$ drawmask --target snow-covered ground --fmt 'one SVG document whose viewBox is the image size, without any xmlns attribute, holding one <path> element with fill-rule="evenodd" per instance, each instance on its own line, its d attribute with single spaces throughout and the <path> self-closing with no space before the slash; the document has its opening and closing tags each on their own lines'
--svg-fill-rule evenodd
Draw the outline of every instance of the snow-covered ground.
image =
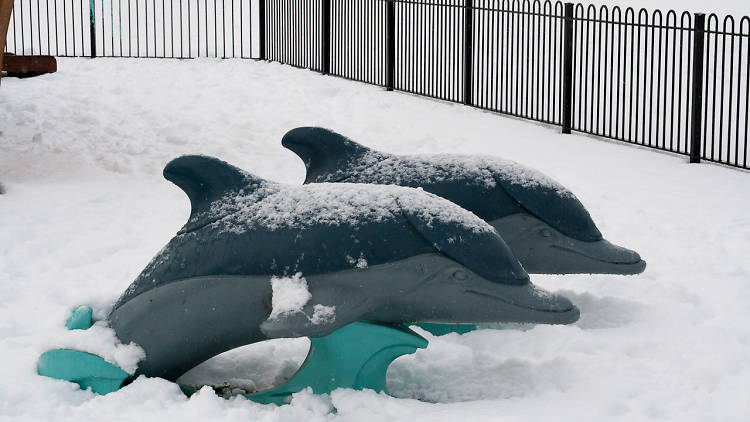
<svg viewBox="0 0 750 422">
<path fill-rule="evenodd" d="M 275 64 L 233 60 L 164 61 L 160 60 L 60 59 L 58 73 L 25 80 L 6 78 L 0 91 L 0 179 L 7 191 L 0 199 L 0 420 L 257 420 L 270 421 L 357 420 L 451 421 L 466 420 L 582 421 L 613 420 L 747 421 L 750 416 L 750 322 L 750 173 L 711 164 L 689 165 L 683 157 L 583 136 L 559 134 L 559 129 L 359 84 Z M 395 361 L 388 372 L 388 383 L 395 398 L 367 391 L 338 390 L 329 397 L 300 393 L 288 407 L 263 406 L 241 398 L 223 399 L 207 388 L 187 399 L 173 383 L 143 377 L 116 393 L 99 397 L 67 383 L 35 375 L 37 356 L 68 338 L 62 322 L 75 304 L 92 304 L 101 315 L 188 218 L 188 198 L 159 174 L 166 161 L 186 152 L 214 155 L 262 177 L 286 183 L 302 183 L 305 166 L 279 143 L 286 130 L 303 125 L 327 126 L 374 148 L 395 153 L 465 153 L 499 155 L 541 170 L 575 192 L 609 240 L 639 251 L 649 264 L 642 276 L 532 276 L 533 283 L 569 296 L 582 310 L 581 320 L 573 326 L 510 327 L 432 338 L 428 348 Z M 215 370 L 266 386 L 290 374 L 306 353 L 306 340 L 277 340 L 242 350 L 215 365 Z"/>
</svg>

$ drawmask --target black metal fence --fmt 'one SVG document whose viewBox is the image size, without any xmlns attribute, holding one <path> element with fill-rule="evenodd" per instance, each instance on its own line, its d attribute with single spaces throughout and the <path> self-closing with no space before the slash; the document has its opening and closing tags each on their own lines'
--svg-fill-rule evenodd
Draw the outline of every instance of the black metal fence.
<svg viewBox="0 0 750 422">
<path fill-rule="evenodd" d="M 576 131 L 688 155 L 693 163 L 705 159 L 747 169 L 750 100 L 750 19 L 695 13 L 609 7 L 533 0 L 120 0 L 16 0 L 5 50 L 18 54 L 49 54 L 59 56 L 170 57 L 230 57 L 272 60 L 337 76 L 560 126 L 564 132 Z"/>
</svg>

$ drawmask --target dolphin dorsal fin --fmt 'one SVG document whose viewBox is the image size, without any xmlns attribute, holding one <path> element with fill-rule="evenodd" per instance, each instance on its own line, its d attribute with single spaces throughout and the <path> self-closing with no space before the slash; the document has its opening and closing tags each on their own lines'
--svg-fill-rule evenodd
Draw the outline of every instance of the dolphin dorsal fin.
<svg viewBox="0 0 750 422">
<path fill-rule="evenodd" d="M 327 129 L 318 127 L 299 127 L 286 133 L 282 139 L 282 145 L 297 154 L 305 164 L 307 172 L 305 183 L 336 182 L 347 178 L 355 174 L 364 166 L 369 165 L 386 158 L 385 154 L 377 152 L 357 143 L 342 135 Z"/>
<path fill-rule="evenodd" d="M 248 173 L 217 158 L 199 155 L 186 155 L 176 158 L 167 164 L 163 171 L 164 177 L 182 189 L 190 199 L 191 205 L 191 214 L 187 224 L 181 231 L 187 231 L 203 225 L 206 221 L 211 219 L 208 213 L 213 202 L 223 197 L 229 192 L 242 190 L 249 193 L 264 181 Z"/>
</svg>

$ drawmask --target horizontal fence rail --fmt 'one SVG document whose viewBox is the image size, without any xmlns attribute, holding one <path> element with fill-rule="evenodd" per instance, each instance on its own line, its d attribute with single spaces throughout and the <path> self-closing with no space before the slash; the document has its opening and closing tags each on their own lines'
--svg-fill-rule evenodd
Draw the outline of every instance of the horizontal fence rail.
<svg viewBox="0 0 750 422">
<path fill-rule="evenodd" d="M 573 4 L 549 0 L 73 0 L 16 0 L 7 39 L 6 52 L 29 55 L 183 58 L 211 57 L 271 60 L 332 75 L 559 126 L 566 133 L 576 131 L 690 156 L 690 162 L 713 161 L 747 169 L 750 102 L 750 18 L 696 13 Z"/>
</svg>

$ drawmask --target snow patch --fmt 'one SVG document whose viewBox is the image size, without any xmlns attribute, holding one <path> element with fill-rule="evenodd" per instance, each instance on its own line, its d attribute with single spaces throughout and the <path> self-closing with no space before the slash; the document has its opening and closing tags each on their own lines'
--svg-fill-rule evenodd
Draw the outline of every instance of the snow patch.
<svg viewBox="0 0 750 422">
<path fill-rule="evenodd" d="M 316 303 L 313 307 L 313 316 L 305 315 L 303 309 L 313 296 L 309 291 L 306 279 L 302 277 L 302 273 L 296 273 L 295 276 L 278 278 L 274 276 L 271 280 L 272 290 L 272 311 L 268 319 L 273 320 L 294 313 L 303 313 L 312 324 L 324 324 L 333 322 L 335 319 L 335 306 L 328 306 Z"/>
<path fill-rule="evenodd" d="M 280 278 L 274 277 L 271 279 L 272 291 L 272 311 L 268 319 L 272 320 L 291 313 L 302 312 L 302 308 L 308 303 L 312 296 L 308 289 L 307 281 L 301 273 L 297 273 L 291 277 L 284 277 Z"/>
<path fill-rule="evenodd" d="M 106 361 L 115 365 L 132 375 L 138 367 L 138 363 L 146 356 L 144 350 L 135 343 L 122 344 L 116 335 L 114 330 L 108 326 L 107 321 L 97 321 L 89 328 L 85 330 L 73 330 L 57 332 L 49 335 L 44 343 L 45 350 L 52 349 L 70 349 L 93 354 L 101 357 Z"/>
<path fill-rule="evenodd" d="M 361 255 L 356 259 L 348 255 L 346 256 L 347 262 L 353 266 L 355 268 L 359 269 L 363 269 L 368 267 L 368 263 L 363 254 L 359 254 Z"/>
<path fill-rule="evenodd" d="M 323 324 L 331 323 L 335 321 L 335 306 L 328 306 L 319 304 L 315 304 L 313 309 L 314 309 L 313 315 L 310 319 L 311 322 L 316 325 Z"/>
</svg>

